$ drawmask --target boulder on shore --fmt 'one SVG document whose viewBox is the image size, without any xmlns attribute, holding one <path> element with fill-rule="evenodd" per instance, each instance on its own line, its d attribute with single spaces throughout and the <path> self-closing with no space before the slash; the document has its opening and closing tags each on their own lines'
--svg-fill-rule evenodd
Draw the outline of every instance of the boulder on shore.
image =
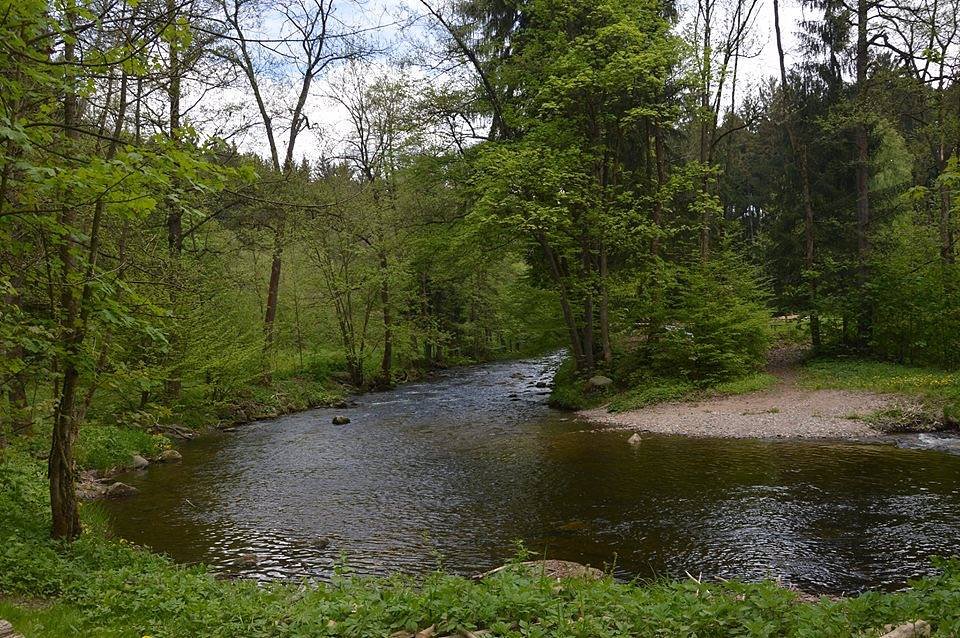
<svg viewBox="0 0 960 638">
<path fill-rule="evenodd" d="M 132 468 L 137 470 L 146 468 L 149 464 L 149 461 L 140 454 L 133 454 L 131 461 Z"/>
<path fill-rule="evenodd" d="M 343 425 L 348 424 L 351 422 L 350 418 L 341 415 L 333 416 L 332 423 L 335 425 Z"/>
</svg>

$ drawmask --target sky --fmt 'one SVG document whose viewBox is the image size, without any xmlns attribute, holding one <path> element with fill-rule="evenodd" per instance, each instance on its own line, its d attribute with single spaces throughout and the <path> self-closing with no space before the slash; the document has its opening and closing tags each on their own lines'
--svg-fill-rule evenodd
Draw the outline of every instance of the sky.
<svg viewBox="0 0 960 638">
<path fill-rule="evenodd" d="M 372 60 L 363 62 L 378 73 L 389 72 L 388 59 L 400 57 L 427 36 L 426 23 L 432 20 L 418 0 L 338 0 L 336 14 L 342 23 L 361 30 L 383 52 Z M 345 113 L 329 96 L 342 71 L 335 70 L 314 84 L 305 111 L 312 126 L 298 138 L 295 155 L 299 159 L 333 155 L 348 131 L 349 125 Z M 737 101 L 768 79 L 779 75 L 773 13 L 772 0 L 761 0 L 755 20 L 749 55 L 741 59 L 738 66 Z M 781 22 L 787 66 L 799 59 L 798 26 L 805 16 L 799 0 L 782 0 L 780 4 Z M 235 125 L 242 121 L 255 121 L 258 117 L 252 100 L 244 88 L 220 92 L 216 101 L 233 104 L 236 108 L 230 123 Z M 255 126 L 234 138 L 242 150 L 268 154 L 262 129 Z M 265 38 L 275 37 L 285 31 L 283 21 L 278 15 L 264 15 L 253 27 Z M 292 104 L 295 100 L 295 92 L 290 88 L 284 88 L 282 73 L 275 83 L 268 83 L 269 91 L 279 103 Z M 691 6 L 685 6 L 681 15 L 691 15 Z M 409 25 L 412 20 L 414 26 L 403 29 L 401 25 Z"/>
</svg>

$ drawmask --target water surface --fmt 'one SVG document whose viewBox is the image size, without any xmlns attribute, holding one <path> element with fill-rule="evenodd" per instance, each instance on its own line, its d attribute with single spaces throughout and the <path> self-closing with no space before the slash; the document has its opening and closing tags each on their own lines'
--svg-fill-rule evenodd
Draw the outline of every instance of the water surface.
<svg viewBox="0 0 960 638">
<path fill-rule="evenodd" d="M 646 435 L 641 446 L 628 445 L 625 432 L 593 432 L 591 425 L 547 408 L 545 383 L 551 378 L 557 357 L 457 369 L 431 380 L 357 398 L 358 406 L 347 410 L 319 409 L 240 427 L 236 432 L 209 435 L 182 446 L 182 464 L 158 465 L 123 478 L 142 491 L 135 499 L 107 503 L 117 533 L 184 562 L 204 562 L 221 572 L 257 578 L 327 578 L 343 562 L 357 574 L 424 573 L 440 565 L 450 571 L 469 575 L 498 566 L 515 553 L 516 541 L 545 556 L 611 567 L 622 578 L 642 577 L 777 578 L 811 591 L 834 592 L 903 587 L 907 579 L 931 572 L 930 555 L 952 555 L 960 541 L 960 457 L 939 451 L 857 443 L 702 439 Z M 351 417 L 349 426 L 331 425 L 335 413 Z"/>
</svg>

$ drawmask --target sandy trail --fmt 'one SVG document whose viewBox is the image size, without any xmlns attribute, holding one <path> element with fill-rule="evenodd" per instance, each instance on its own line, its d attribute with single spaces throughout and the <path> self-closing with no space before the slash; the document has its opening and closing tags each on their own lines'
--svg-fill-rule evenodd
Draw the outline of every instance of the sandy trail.
<svg viewBox="0 0 960 638">
<path fill-rule="evenodd" d="M 896 397 L 871 393 L 834 390 L 810 390 L 798 386 L 798 364 L 795 352 L 776 352 L 767 370 L 779 378 L 779 383 L 768 389 L 743 395 L 714 397 L 699 401 L 666 403 L 618 414 L 608 413 L 605 407 L 582 411 L 580 417 L 618 429 L 693 436 L 707 436 L 731 438 L 827 438 L 856 439 L 879 436 L 879 432 L 861 420 L 852 417 L 856 415 L 865 415 L 895 403 Z"/>
</svg>

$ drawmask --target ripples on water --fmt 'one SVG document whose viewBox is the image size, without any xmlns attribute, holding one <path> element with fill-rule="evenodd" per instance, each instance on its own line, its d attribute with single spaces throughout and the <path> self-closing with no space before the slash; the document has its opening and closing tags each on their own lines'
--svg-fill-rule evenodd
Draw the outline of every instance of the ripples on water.
<svg viewBox="0 0 960 638">
<path fill-rule="evenodd" d="M 937 451 L 900 449 L 890 446 L 836 443 L 697 439 L 647 435 L 640 446 L 629 446 L 624 432 L 586 432 L 582 422 L 546 407 L 546 390 L 535 386 L 551 377 L 557 357 L 453 370 L 434 380 L 358 397 L 359 406 L 349 410 L 315 410 L 246 426 L 233 433 L 211 435 L 184 445 L 182 464 L 155 466 L 124 479 L 142 490 L 138 498 L 108 504 L 118 534 L 187 562 L 205 562 L 218 571 L 261 579 L 328 578 L 343 560 L 356 574 L 423 573 L 439 566 L 464 575 L 491 569 L 515 553 L 515 540 L 550 557 L 611 566 L 621 578 L 683 577 L 686 572 L 712 577 L 779 578 L 809 590 L 832 592 L 902 586 L 908 578 L 931 572 L 929 556 L 953 554 L 960 538 L 960 458 Z M 353 420 L 348 426 L 332 426 L 332 415 L 344 413 Z"/>
</svg>

